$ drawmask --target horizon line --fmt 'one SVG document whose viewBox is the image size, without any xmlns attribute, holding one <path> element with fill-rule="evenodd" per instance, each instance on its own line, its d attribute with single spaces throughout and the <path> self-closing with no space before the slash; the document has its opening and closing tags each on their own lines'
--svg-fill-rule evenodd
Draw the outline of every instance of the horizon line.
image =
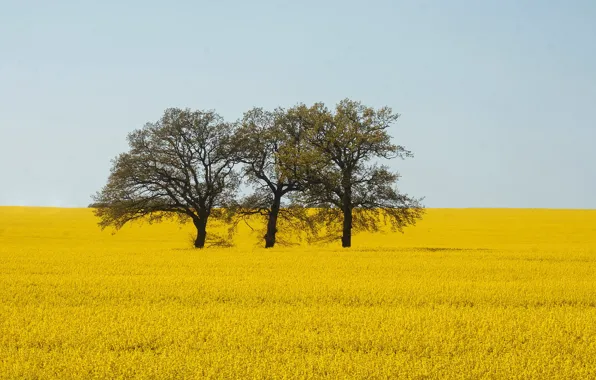
<svg viewBox="0 0 596 380">
<path fill-rule="evenodd" d="M 424 209 L 433 209 L 437 210 L 442 209 L 464 210 L 475 209 L 485 209 L 498 210 L 502 209 L 519 210 L 575 210 L 579 211 L 583 210 L 590 211 L 596 211 L 596 208 L 551 207 L 523 207 L 505 206 L 501 207 L 489 206 L 467 206 L 465 207 L 424 207 Z M 37 205 L 0 205 L 0 208 L 34 208 L 57 209 L 93 209 L 93 207 L 73 206 L 59 206 Z"/>
</svg>

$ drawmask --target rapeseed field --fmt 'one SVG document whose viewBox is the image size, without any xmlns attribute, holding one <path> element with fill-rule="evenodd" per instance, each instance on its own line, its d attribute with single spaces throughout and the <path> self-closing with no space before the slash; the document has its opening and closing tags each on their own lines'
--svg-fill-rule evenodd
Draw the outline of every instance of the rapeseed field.
<svg viewBox="0 0 596 380">
<path fill-rule="evenodd" d="M 596 210 L 431 209 L 417 226 L 406 229 L 405 234 L 355 235 L 352 249 L 344 250 L 339 245 L 288 247 L 265 250 L 247 228 L 239 230 L 234 248 L 189 249 L 193 228 L 172 223 L 128 226 L 114 235 L 99 229 L 91 210 L 0 207 L 0 379 L 129 379 L 277 378 L 440 379 L 596 379 Z"/>
</svg>

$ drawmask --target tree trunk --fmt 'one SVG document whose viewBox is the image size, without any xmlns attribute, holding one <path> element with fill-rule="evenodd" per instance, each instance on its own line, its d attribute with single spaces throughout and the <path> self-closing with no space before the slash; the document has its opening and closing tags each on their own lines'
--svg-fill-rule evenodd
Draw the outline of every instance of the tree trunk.
<svg viewBox="0 0 596 380">
<path fill-rule="evenodd" d="M 345 205 L 343 211 L 343 223 L 342 246 L 343 248 L 347 248 L 351 247 L 351 241 L 352 233 L 351 235 L 352 225 L 352 210 L 351 205 Z"/>
<path fill-rule="evenodd" d="M 274 247 L 276 241 L 277 225 L 278 216 L 280 208 L 281 200 L 281 196 L 275 195 L 274 201 L 272 205 L 268 216 L 267 231 L 265 237 L 264 235 L 265 241 L 265 248 L 270 248 Z"/>
<path fill-rule="evenodd" d="M 347 248 L 351 247 L 352 227 L 353 216 L 352 213 L 352 194 L 351 173 L 351 169 L 343 173 L 342 184 L 343 189 L 342 202 L 343 221 L 342 244 L 342 248 Z"/>
<path fill-rule="evenodd" d="M 205 218 L 193 220 L 194 224 L 197 229 L 197 236 L 194 243 L 195 248 L 204 248 L 207 233 L 206 231 L 207 219 L 205 216 Z"/>
</svg>

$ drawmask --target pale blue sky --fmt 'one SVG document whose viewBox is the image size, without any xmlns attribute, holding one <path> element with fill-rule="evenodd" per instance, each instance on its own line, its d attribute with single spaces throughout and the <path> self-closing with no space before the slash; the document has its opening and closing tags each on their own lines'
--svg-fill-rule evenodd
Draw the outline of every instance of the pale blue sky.
<svg viewBox="0 0 596 380">
<path fill-rule="evenodd" d="M 158 118 L 168 106 L 214 109 L 232 121 L 254 105 L 269 108 L 322 101 L 331 106 L 346 96 L 373 106 L 387 105 L 403 115 L 391 132 L 397 142 L 414 151 L 416 158 L 392 164 L 402 173 L 401 188 L 412 195 L 425 197 L 427 207 L 507 207 L 596 208 L 596 16 L 596 0 L 555 0 L 297 1 L 67 1 L 0 0 L 0 205 L 86 206 L 106 181 L 111 159 L 126 148 L 126 133 Z"/>
</svg>

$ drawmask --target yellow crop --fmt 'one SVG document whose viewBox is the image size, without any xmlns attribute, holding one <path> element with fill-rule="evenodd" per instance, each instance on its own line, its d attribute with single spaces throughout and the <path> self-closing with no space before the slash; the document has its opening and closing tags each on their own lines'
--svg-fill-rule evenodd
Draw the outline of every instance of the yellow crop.
<svg viewBox="0 0 596 380">
<path fill-rule="evenodd" d="M 519 379 L 596 379 L 596 211 L 430 209 L 417 227 L 406 229 L 405 234 L 356 235 L 353 248 L 345 251 L 336 245 L 265 249 L 244 229 L 239 232 L 236 248 L 188 249 L 192 228 L 170 224 L 130 226 L 114 235 L 100 231 L 90 209 L 0 208 L 0 379 L 142 378 L 151 379 L 253 378 L 467 379 L 496 378 Z"/>
</svg>

